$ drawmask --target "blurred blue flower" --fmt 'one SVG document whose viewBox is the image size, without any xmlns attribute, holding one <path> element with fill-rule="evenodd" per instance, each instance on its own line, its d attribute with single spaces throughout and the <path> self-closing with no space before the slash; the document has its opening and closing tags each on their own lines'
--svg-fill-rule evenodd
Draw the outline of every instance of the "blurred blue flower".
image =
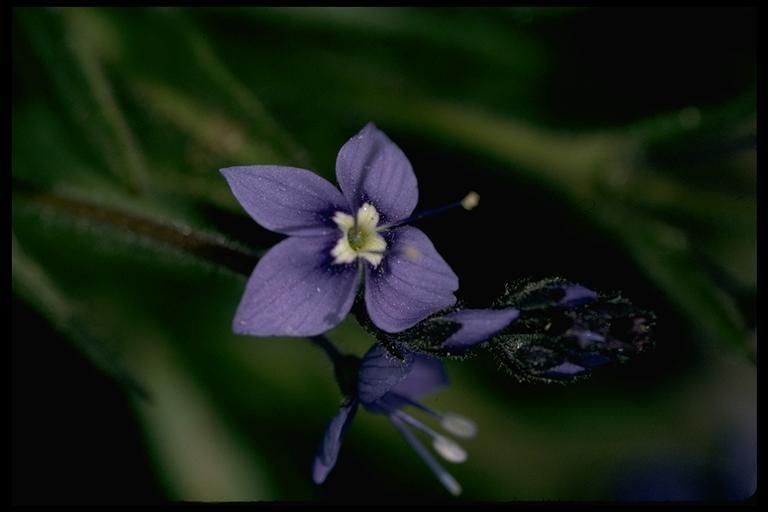
<svg viewBox="0 0 768 512">
<path fill-rule="evenodd" d="M 258 263 L 248 282 L 234 319 L 233 328 L 236 333 L 260 336 L 311 336 L 327 331 L 343 320 L 353 305 L 360 274 L 364 274 L 366 310 L 376 326 L 387 332 L 399 332 L 455 302 L 454 291 L 458 289 L 458 278 L 436 250 L 427 236 L 417 228 L 401 225 L 408 221 L 418 199 L 417 182 L 410 163 L 401 149 L 370 122 L 340 149 L 336 163 L 336 176 L 342 192 L 311 171 L 285 166 L 263 165 L 232 167 L 221 170 L 236 198 L 253 219 L 265 228 L 290 236 L 270 250 Z"/>
<path fill-rule="evenodd" d="M 439 412 L 420 403 L 418 399 L 447 385 L 448 381 L 442 363 L 434 357 L 407 352 L 402 360 L 390 356 L 378 343 L 372 347 L 358 363 L 356 384 L 337 414 L 328 425 L 314 461 L 313 470 L 313 481 L 318 484 L 323 483 L 336 463 L 344 434 L 360 405 L 370 412 L 385 415 L 432 471 L 449 492 L 457 496 L 462 488 L 452 475 L 445 470 L 428 449 L 421 444 L 409 428 L 414 428 L 431 438 L 433 448 L 444 459 L 453 463 L 460 463 L 466 460 L 466 452 L 454 441 L 402 410 L 406 406 L 411 406 L 439 420 L 443 430 L 460 437 L 473 437 L 477 427 L 469 420 L 456 414 Z"/>
</svg>

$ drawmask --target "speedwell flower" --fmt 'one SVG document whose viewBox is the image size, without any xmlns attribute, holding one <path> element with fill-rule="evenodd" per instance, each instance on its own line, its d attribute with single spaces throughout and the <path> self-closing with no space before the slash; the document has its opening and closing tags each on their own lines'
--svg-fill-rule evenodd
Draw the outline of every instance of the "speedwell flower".
<svg viewBox="0 0 768 512">
<path fill-rule="evenodd" d="M 253 219 L 265 228 L 289 236 L 270 250 L 258 263 L 249 280 L 235 316 L 233 328 L 236 333 L 260 336 L 307 336 L 320 334 L 337 325 L 350 312 L 361 273 L 365 281 L 365 301 L 368 314 L 375 325 L 386 332 L 402 331 L 430 315 L 455 303 L 458 278 L 421 230 L 403 224 L 409 220 L 418 200 L 417 182 L 410 163 L 401 149 L 370 122 L 340 149 L 336 162 L 336 176 L 342 192 L 311 171 L 290 167 L 267 165 L 232 167 L 221 170 L 236 198 Z"/>
<path fill-rule="evenodd" d="M 401 410 L 406 406 L 411 406 L 439 420 L 444 430 L 458 437 L 473 437 L 476 431 L 475 425 L 469 419 L 450 413 L 443 413 L 433 410 L 416 400 L 447 385 L 447 376 L 440 360 L 429 356 L 407 352 L 403 360 L 389 356 L 378 343 L 368 351 L 359 363 L 356 385 L 336 416 L 328 424 L 324 437 L 315 457 L 313 468 L 313 480 L 318 484 L 322 484 L 336 463 L 344 434 L 360 404 L 370 412 L 386 415 L 390 421 L 449 491 L 456 496 L 461 492 L 461 487 L 451 474 L 444 469 L 427 448 L 421 444 L 410 429 L 414 428 L 431 438 L 433 448 L 444 459 L 453 463 L 460 463 L 466 460 L 467 454 L 455 441 L 431 428 L 411 415 Z"/>
</svg>

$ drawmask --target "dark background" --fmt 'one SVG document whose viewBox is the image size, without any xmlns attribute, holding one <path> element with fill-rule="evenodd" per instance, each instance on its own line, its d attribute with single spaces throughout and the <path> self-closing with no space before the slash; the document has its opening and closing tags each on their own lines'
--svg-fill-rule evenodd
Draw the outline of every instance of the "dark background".
<svg viewBox="0 0 768 512">
<path fill-rule="evenodd" d="M 323 487 L 315 489 L 309 478 L 310 459 L 339 400 L 328 362 L 302 340 L 249 339 L 229 335 L 229 323 L 245 282 L 231 267 L 252 266 L 258 253 L 282 238 L 255 225 L 236 204 L 216 169 L 239 164 L 274 163 L 309 168 L 333 181 L 334 154 L 366 121 L 374 121 L 406 152 L 420 181 L 420 210 L 440 206 L 476 189 L 482 205 L 471 213 L 455 211 L 419 223 L 461 279 L 460 297 L 470 306 L 486 306 L 514 279 L 560 275 L 600 290 L 617 290 L 658 315 L 655 350 L 626 365 L 602 369 L 586 382 L 566 386 L 519 383 L 488 357 L 448 365 L 455 385 L 434 398 L 432 405 L 474 417 L 480 429 L 465 465 L 452 468 L 471 500 L 743 499 L 755 489 L 755 153 L 756 9 L 755 8 L 252 8 L 244 9 L 176 8 L 16 8 L 13 17 L 13 364 L 13 491 L 15 503 L 113 503 L 179 500 L 422 500 L 444 499 L 445 493 L 383 418 L 362 413 L 352 426 L 335 471 Z M 361 355 L 371 342 L 351 318 L 328 335 L 344 350 Z M 243 259 L 201 248 L 200 239 L 226 245 Z M 171 226 L 171 231 L 141 228 L 143 221 Z"/>
</svg>

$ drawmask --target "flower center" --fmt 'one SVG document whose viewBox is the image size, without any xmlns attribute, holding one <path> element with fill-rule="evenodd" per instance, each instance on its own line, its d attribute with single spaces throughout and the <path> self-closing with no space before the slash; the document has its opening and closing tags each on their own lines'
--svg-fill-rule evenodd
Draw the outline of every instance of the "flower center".
<svg viewBox="0 0 768 512">
<path fill-rule="evenodd" d="M 333 219 L 341 231 L 342 235 L 330 253 L 334 258 L 333 263 L 338 264 L 352 263 L 358 258 L 363 258 L 375 267 L 380 263 L 387 245 L 385 240 L 379 233 L 377 229 L 380 217 L 374 206 L 369 203 L 364 203 L 357 211 L 355 217 L 343 212 L 336 212 Z"/>
<path fill-rule="evenodd" d="M 358 251 L 362 249 L 366 244 L 369 237 L 367 231 L 356 226 L 354 226 L 347 232 L 347 238 L 350 246 L 354 251 Z"/>
</svg>

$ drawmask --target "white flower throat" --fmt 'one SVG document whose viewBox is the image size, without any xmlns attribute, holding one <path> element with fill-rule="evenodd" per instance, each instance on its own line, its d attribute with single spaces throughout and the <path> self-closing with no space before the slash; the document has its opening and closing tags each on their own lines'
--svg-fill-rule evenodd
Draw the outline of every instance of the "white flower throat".
<svg viewBox="0 0 768 512">
<path fill-rule="evenodd" d="M 343 233 L 330 253 L 334 258 L 333 263 L 338 264 L 352 263 L 358 258 L 363 258 L 375 267 L 380 263 L 383 257 L 387 244 L 383 237 L 378 232 L 380 216 L 374 206 L 369 203 L 365 203 L 357 210 L 356 217 L 339 211 L 334 214 L 333 220 Z"/>
</svg>

